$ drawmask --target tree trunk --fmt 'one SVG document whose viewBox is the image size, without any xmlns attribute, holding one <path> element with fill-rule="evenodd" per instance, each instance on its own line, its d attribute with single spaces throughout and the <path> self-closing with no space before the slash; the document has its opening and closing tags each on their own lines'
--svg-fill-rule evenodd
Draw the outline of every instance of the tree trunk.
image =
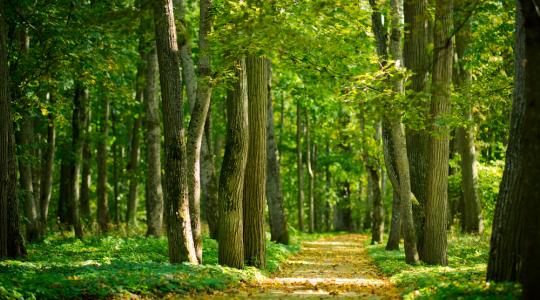
<svg viewBox="0 0 540 300">
<path fill-rule="evenodd" d="M 193 241 L 189 211 L 189 200 L 187 182 L 187 159 L 183 122 L 182 80 L 178 55 L 178 48 L 174 18 L 172 0 L 160 0 L 155 2 L 154 11 L 156 38 L 163 106 L 165 153 L 166 158 L 165 173 L 165 200 L 167 208 L 167 230 L 169 250 L 169 258 L 172 263 L 180 263 L 186 261 L 194 264 L 198 262 Z"/>
<path fill-rule="evenodd" d="M 372 207 L 373 211 L 372 222 L 372 237 L 371 244 L 378 244 L 383 241 L 384 227 L 384 218 L 383 205 L 381 196 L 380 181 L 380 175 L 377 167 L 372 166 L 368 166 L 367 171 L 370 178 L 371 183 Z"/>
<path fill-rule="evenodd" d="M 219 231 L 219 219 L 218 188 L 219 180 L 216 173 L 214 160 L 215 150 L 213 144 L 212 133 L 212 129 L 211 106 L 209 109 L 205 126 L 205 142 L 203 146 L 203 161 L 201 177 L 201 184 L 206 192 L 203 194 L 205 206 L 206 217 L 209 228 L 209 234 L 211 238 L 217 240 Z"/>
<path fill-rule="evenodd" d="M 69 177 L 70 175 L 71 161 L 69 157 L 69 145 L 65 144 L 61 147 L 63 151 L 59 153 L 63 153 L 62 160 L 61 159 L 60 177 L 59 192 L 57 210 L 57 216 L 58 220 L 61 225 L 66 225 L 69 223 L 68 218 L 68 210 L 67 206 L 68 200 L 70 196 L 70 181 Z"/>
<path fill-rule="evenodd" d="M 425 97 L 428 78 L 429 61 L 428 48 L 428 21 L 427 0 L 404 0 L 404 19 L 405 23 L 404 32 L 404 61 L 405 67 L 413 73 L 411 78 L 409 87 L 413 94 L 410 101 L 418 101 Z M 413 205 L 413 215 L 417 239 L 417 243 L 420 259 L 423 259 L 424 227 L 425 219 L 424 206 L 426 199 L 427 186 L 426 188 L 427 179 L 426 175 L 428 170 L 427 155 L 428 135 L 426 131 L 422 130 L 418 131 L 411 128 L 407 128 L 406 139 L 407 149 L 407 153 L 410 165 L 411 189 L 417 201 Z M 427 109 L 422 115 L 427 117 Z"/>
<path fill-rule="evenodd" d="M 392 210 L 391 224 L 388 236 L 387 244 L 385 249 L 389 251 L 399 250 L 399 246 L 401 238 L 401 220 L 400 216 L 401 206 L 400 201 L 399 194 L 398 190 L 394 189 L 393 193 Z"/>
<path fill-rule="evenodd" d="M 540 159 L 539 155 L 540 151 L 540 88 L 538 84 L 540 79 L 538 68 L 540 61 L 540 18 L 538 2 L 529 0 L 518 0 L 518 9 L 523 13 L 525 37 L 525 62 L 516 60 L 516 62 L 525 65 L 525 114 L 523 120 L 523 126 L 528 130 L 522 138 L 522 149 L 520 156 L 523 165 L 529 166 L 523 169 L 523 178 L 521 190 L 526 200 L 525 208 L 525 220 L 523 260 L 523 267 L 521 277 L 521 281 L 523 285 L 523 299 L 540 299 L 540 289 L 536 280 L 540 277 L 540 222 L 537 218 L 540 214 L 540 197 L 538 193 L 540 186 Z"/>
<path fill-rule="evenodd" d="M 112 153 L 113 157 L 113 172 L 112 176 L 113 186 L 113 198 L 112 202 L 113 208 L 110 212 L 108 218 L 113 218 L 114 225 L 118 226 L 121 222 L 120 217 L 120 203 L 119 199 L 120 195 L 120 187 L 121 175 L 120 175 L 122 167 L 121 166 L 123 147 L 119 145 L 119 141 L 115 138 L 111 148 Z M 112 129 L 113 136 L 117 136 L 117 114 L 113 109 L 111 117 Z M 106 197 L 108 196 L 108 192 L 106 192 Z"/>
<path fill-rule="evenodd" d="M 195 65 L 192 56 L 191 38 L 189 32 L 189 27 L 186 21 L 185 15 L 186 13 L 186 9 L 184 0 L 174 0 L 175 15 L 177 13 L 178 24 L 178 45 L 182 69 L 183 82 L 185 85 L 187 98 L 190 110 L 193 114 L 193 110 L 198 98 L 198 83 L 195 71 Z M 205 24 L 205 26 L 209 31 L 212 27 L 207 24 Z M 208 0 L 206 0 L 201 4 L 208 5 Z M 207 13 L 205 17 L 210 17 Z M 206 39 L 205 35 L 204 39 Z"/>
<path fill-rule="evenodd" d="M 266 195 L 268 207 L 271 235 L 271 240 L 285 245 L 289 244 L 289 235 L 287 225 L 287 221 L 284 209 L 284 202 L 281 184 L 280 167 L 277 157 L 277 150 L 274 126 L 274 118 L 272 100 L 271 83 L 272 79 L 271 72 L 271 64 L 268 60 L 268 70 L 269 74 L 268 79 L 267 119 L 267 166 L 266 189 Z"/>
<path fill-rule="evenodd" d="M 91 174 L 91 157 L 92 155 L 90 147 L 89 129 L 90 121 L 90 111 L 88 119 L 85 125 L 85 129 L 86 133 L 84 137 L 84 141 L 82 157 L 83 157 L 82 166 L 82 177 L 81 186 L 80 205 L 81 217 L 84 221 L 88 223 L 91 214 L 90 207 L 90 196 Z"/>
<path fill-rule="evenodd" d="M 264 213 L 266 182 L 266 153 L 267 149 L 266 144 L 267 138 L 266 133 L 268 90 L 268 64 L 267 59 L 259 57 L 249 56 L 246 59 L 246 71 L 248 88 L 249 147 L 246 168 L 249 172 L 250 176 L 245 177 L 244 184 L 244 194 L 243 201 L 244 247 L 245 261 L 248 266 L 254 266 L 260 268 L 264 268 L 266 264 L 265 246 Z"/>
<path fill-rule="evenodd" d="M 296 131 L 296 140 L 297 162 L 297 169 L 298 191 L 297 201 L 298 219 L 298 229 L 301 233 L 304 229 L 304 176 L 303 172 L 302 151 L 302 136 L 303 128 L 301 119 L 302 117 L 302 109 L 299 100 L 297 100 L 297 111 L 296 122 L 297 126 Z"/>
<path fill-rule="evenodd" d="M 218 236 L 219 244 L 219 264 L 237 268 L 244 268 L 243 215 L 243 208 L 242 201 L 244 186 L 244 176 L 246 169 L 249 142 L 248 111 L 247 79 L 245 63 L 243 59 L 235 63 L 238 80 L 233 90 L 229 91 L 226 102 L 227 122 L 227 133 L 225 153 L 222 166 L 219 184 L 219 232 Z"/>
<path fill-rule="evenodd" d="M 44 234 L 46 233 L 49 203 L 50 203 L 54 168 L 54 157 L 56 145 L 56 130 L 54 116 L 49 111 L 47 126 L 47 145 L 45 150 L 42 154 L 41 169 L 41 186 L 39 203 L 40 201 L 40 209 L 42 232 Z M 54 99 L 52 95 L 49 95 L 49 101 L 52 105 L 54 103 Z"/>
<path fill-rule="evenodd" d="M 449 152 L 449 132 L 448 125 L 444 124 L 445 120 L 450 116 L 451 102 L 452 59 L 453 55 L 452 34 L 453 30 L 452 9 L 452 0 L 436 0 L 436 18 L 434 32 L 434 61 L 432 84 L 432 96 L 430 113 L 432 134 L 429 140 L 427 183 L 427 196 L 425 206 L 426 219 L 423 261 L 429 264 L 447 265 L 447 243 L 446 224 L 448 205 L 448 174 Z"/>
<path fill-rule="evenodd" d="M 466 49 L 469 47 L 471 31 L 471 24 L 470 20 L 463 20 L 466 16 L 459 15 L 461 22 L 466 22 L 461 30 L 456 35 L 455 39 L 456 43 L 457 65 L 456 84 L 466 102 L 465 119 L 469 123 L 465 126 L 457 128 L 456 133 L 458 150 L 461 156 L 462 186 L 464 206 L 463 230 L 467 233 L 479 233 L 483 232 L 483 224 L 478 188 L 478 172 L 476 158 L 475 140 L 472 113 L 472 101 L 470 92 L 470 88 L 472 77 L 470 73 L 464 66 L 464 57 Z"/>
<path fill-rule="evenodd" d="M 97 218 L 99 229 L 103 234 L 109 231 L 109 215 L 108 202 L 107 179 L 107 161 L 108 153 L 109 127 L 110 104 L 108 95 L 104 95 L 102 101 L 102 114 L 100 128 L 100 138 L 98 139 L 97 154 Z M 115 214 L 119 214 L 117 210 Z M 115 184 L 117 181 L 115 178 Z"/>
<path fill-rule="evenodd" d="M 157 60 L 155 46 L 145 54 L 146 68 L 146 79 L 144 95 L 146 114 L 146 157 L 147 165 L 146 188 L 146 203 L 147 225 L 147 235 L 158 237 L 161 235 L 163 222 L 163 193 L 161 181 L 161 134 L 159 105 L 156 92 L 156 84 Z"/>
<path fill-rule="evenodd" d="M 513 101 L 510 123 L 508 147 L 506 153 L 505 167 L 499 189 L 499 193 L 493 221 L 490 249 L 487 271 L 487 280 L 500 282 L 509 281 L 518 281 L 522 272 L 524 253 L 523 249 L 525 233 L 525 215 L 526 197 L 523 189 L 524 169 L 528 166 L 533 166 L 526 162 L 522 162 L 520 155 L 523 151 L 523 136 L 530 128 L 525 129 L 523 117 L 525 113 L 527 92 L 525 84 L 528 73 L 523 62 L 527 59 L 526 38 L 526 30 L 521 1 L 517 1 L 515 28 L 515 69 Z M 535 216 L 536 221 L 539 216 Z"/>
<path fill-rule="evenodd" d="M 12 115 L 11 110 L 11 98 L 9 92 L 9 75 L 7 51 L 7 26 L 5 18 L 5 6 L 7 1 L 0 0 L 0 259 L 7 258 L 15 258 L 26 255 L 26 250 L 20 228 L 19 213 L 19 202 L 17 192 L 15 146 Z"/>
<path fill-rule="evenodd" d="M 308 173 L 308 178 L 309 178 L 308 182 L 309 218 L 308 217 L 309 223 L 309 232 L 312 233 L 314 232 L 315 223 L 314 204 L 314 174 L 312 166 L 312 154 L 310 134 L 310 123 L 308 110 L 306 108 L 305 112 L 305 118 L 306 140 L 306 165 Z"/>
</svg>

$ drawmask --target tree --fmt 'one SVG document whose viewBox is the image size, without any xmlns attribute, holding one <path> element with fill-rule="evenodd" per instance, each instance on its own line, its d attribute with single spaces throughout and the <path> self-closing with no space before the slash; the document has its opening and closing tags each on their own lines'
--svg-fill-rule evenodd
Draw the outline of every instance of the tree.
<svg viewBox="0 0 540 300">
<path fill-rule="evenodd" d="M 302 136 L 303 128 L 301 118 L 302 120 L 302 108 L 299 100 L 297 100 L 296 109 L 296 146 L 297 168 L 297 179 L 298 183 L 297 198 L 298 222 L 298 229 L 301 233 L 304 229 L 304 175 L 303 170 L 302 147 Z"/>
<path fill-rule="evenodd" d="M 425 212 L 426 220 L 425 227 L 424 254 L 423 261 L 429 264 L 447 265 L 447 236 L 446 234 L 448 202 L 447 198 L 448 186 L 449 140 L 449 131 L 447 123 L 447 119 L 450 115 L 451 102 L 450 104 L 452 71 L 453 44 L 452 39 L 453 26 L 452 9 L 452 0 L 437 0 L 436 5 L 434 32 L 434 45 L 432 91 L 430 114 L 431 122 L 431 135 L 429 141 L 427 183 L 427 196 L 425 204 Z"/>
<path fill-rule="evenodd" d="M 9 92 L 9 76 L 7 42 L 8 44 L 6 17 L 6 0 L 0 0 L 0 183 L 0 259 L 9 257 L 14 258 L 26 255 L 26 249 L 20 228 L 19 213 L 19 200 L 17 195 L 15 145 L 13 127 L 13 122 L 11 110 L 11 98 Z"/>
<path fill-rule="evenodd" d="M 248 98 L 246 68 L 244 59 L 240 59 L 235 64 L 237 81 L 229 91 L 226 99 L 227 125 L 227 133 L 225 153 L 222 166 L 219 184 L 219 229 L 218 238 L 219 264 L 242 269 L 244 265 L 243 218 L 243 207 L 244 183 L 249 143 L 248 110 Z"/>
<path fill-rule="evenodd" d="M 52 184 L 56 143 L 56 129 L 54 117 L 53 113 L 49 113 L 47 117 L 47 146 L 46 150 L 42 152 L 41 179 L 41 185 L 39 202 L 40 204 L 40 213 L 42 232 L 44 234 L 46 230 L 47 226 L 49 203 L 51 198 Z M 54 96 L 49 93 L 49 102 L 54 104 Z"/>
<path fill-rule="evenodd" d="M 315 177 L 314 172 L 312 165 L 312 146 L 311 139 L 309 113 L 307 109 L 305 109 L 305 121 L 306 143 L 306 165 L 308 173 L 308 199 L 309 213 L 308 218 L 309 224 L 308 228 L 310 233 L 313 233 L 315 230 L 315 214 L 314 191 L 314 181 Z"/>
<path fill-rule="evenodd" d="M 99 229 L 103 234 L 109 231 L 109 215 L 107 181 L 107 167 L 108 149 L 109 127 L 110 106 L 109 101 L 109 95 L 104 94 L 102 97 L 102 115 L 100 119 L 100 138 L 98 142 L 97 151 L 97 218 Z M 116 216 L 118 212 L 115 205 Z M 108 93 L 105 90 L 104 93 Z M 117 181 L 115 177 L 115 182 Z"/>
<path fill-rule="evenodd" d="M 156 39 L 163 107 L 163 121 L 166 160 L 165 171 L 165 198 L 167 218 L 167 231 L 169 250 L 169 258 L 172 263 L 180 263 L 186 261 L 194 264 L 198 263 L 194 246 L 191 228 L 187 182 L 186 148 L 183 124 L 183 114 L 182 79 L 180 71 L 180 63 L 178 55 L 178 50 L 172 0 L 161 0 L 154 3 L 154 14 Z"/>
</svg>

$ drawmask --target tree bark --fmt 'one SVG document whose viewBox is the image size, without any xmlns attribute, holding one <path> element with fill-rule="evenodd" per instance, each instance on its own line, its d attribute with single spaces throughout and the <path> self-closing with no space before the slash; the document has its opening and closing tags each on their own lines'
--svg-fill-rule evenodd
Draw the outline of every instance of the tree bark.
<svg viewBox="0 0 540 300">
<path fill-rule="evenodd" d="M 147 165 L 146 188 L 146 203 L 147 225 L 147 236 L 153 236 L 158 237 L 161 235 L 163 223 L 163 193 L 161 181 L 161 134 L 159 105 L 156 90 L 156 84 L 157 60 L 155 46 L 145 54 L 146 68 L 146 82 L 144 94 L 144 98 L 146 113 L 145 126 L 146 124 L 146 157 Z"/>
<path fill-rule="evenodd" d="M 267 139 L 266 132 L 267 112 L 268 90 L 268 63 L 266 58 L 251 56 L 246 57 L 246 71 L 248 88 L 249 147 L 246 168 L 249 172 L 250 176 L 245 177 L 244 184 L 243 210 L 244 238 L 244 249 L 245 261 L 247 265 L 260 268 L 264 268 L 266 264 L 266 258 L 264 220 L 264 212 L 266 181 L 266 153 L 267 149 L 266 144 Z"/>
<path fill-rule="evenodd" d="M 89 219 L 91 214 L 90 207 L 90 196 L 91 174 L 91 159 L 92 155 L 90 147 L 90 135 L 89 131 L 90 119 L 90 111 L 89 116 L 87 121 L 85 125 L 85 132 L 83 150 L 82 155 L 83 159 L 82 164 L 82 177 L 81 186 L 80 205 L 81 217 L 87 224 L 90 220 Z"/>
<path fill-rule="evenodd" d="M 272 100 L 271 83 L 272 79 L 271 72 L 271 64 L 268 60 L 268 70 L 269 74 L 268 79 L 267 119 L 267 165 L 266 188 L 266 193 L 269 215 L 269 219 L 271 234 L 271 240 L 285 245 L 289 244 L 289 235 L 287 225 L 287 221 L 284 209 L 284 202 L 281 184 L 280 167 L 277 157 L 277 148 L 275 136 L 274 119 Z"/>
<path fill-rule="evenodd" d="M 161 88 L 162 93 L 166 163 L 165 170 L 165 200 L 167 208 L 167 230 L 169 250 L 169 258 L 172 263 L 180 263 L 186 261 L 194 264 L 198 264 L 193 241 L 189 211 L 189 200 L 187 182 L 187 159 L 183 122 L 182 80 L 178 55 L 178 48 L 174 18 L 172 0 L 160 0 L 155 2 L 154 9 L 154 15 Z"/>
<path fill-rule="evenodd" d="M 401 214 L 400 216 L 401 206 L 399 197 L 399 193 L 395 188 L 393 191 L 392 212 L 391 223 L 386 246 L 387 251 L 399 250 L 399 246 L 401 239 Z"/>
<path fill-rule="evenodd" d="M 410 101 L 420 101 L 425 104 L 427 82 L 428 80 L 429 59 L 428 50 L 428 19 L 427 0 L 404 0 L 404 19 L 405 23 L 404 32 L 404 61 L 405 67 L 413 73 L 411 78 L 409 87 L 413 94 Z M 413 215 L 417 239 L 417 243 L 420 259 L 423 259 L 424 229 L 425 218 L 424 207 L 424 203 L 426 202 L 427 182 L 426 176 L 428 168 L 427 155 L 428 135 L 425 130 L 417 130 L 413 128 L 407 128 L 406 136 L 407 152 L 410 165 L 411 189 L 417 201 L 413 203 Z M 427 111 L 423 111 L 422 115 L 427 117 Z"/>
<path fill-rule="evenodd" d="M 108 95 L 104 95 L 102 101 L 102 114 L 100 122 L 100 136 L 97 147 L 97 191 L 96 189 L 97 197 L 97 218 L 99 229 L 103 234 L 109 231 L 109 221 L 110 223 L 109 214 L 108 200 L 107 181 L 107 162 L 108 152 L 109 128 L 110 105 Z M 115 211 L 117 215 L 119 211 Z"/>
<path fill-rule="evenodd" d="M 184 0 L 174 0 L 175 13 L 179 22 L 177 23 L 178 27 L 178 46 L 182 68 L 183 83 L 185 84 L 188 103 L 191 112 L 193 113 L 193 110 L 198 98 L 198 82 L 195 70 L 195 65 L 192 56 L 192 52 L 191 39 L 187 22 L 185 17 L 186 9 Z M 211 29 L 211 25 L 199 23 L 209 30 Z M 207 0 L 200 3 L 200 5 L 209 5 Z M 210 17 L 209 13 L 204 14 L 206 18 Z M 207 39 L 206 35 L 203 39 Z M 207 35 L 209 31 L 204 34 Z"/>
<path fill-rule="evenodd" d="M 229 91 L 226 101 L 227 110 L 227 133 L 225 153 L 222 166 L 219 184 L 219 229 L 218 238 L 219 264 L 237 268 L 243 268 L 244 264 L 243 219 L 243 211 L 244 175 L 246 170 L 249 142 L 247 81 L 245 61 L 241 58 L 235 65 L 238 80 L 233 89 Z"/>
<path fill-rule="evenodd" d="M 425 206 L 426 221 L 425 226 L 424 254 L 423 261 L 429 264 L 447 265 L 447 243 L 446 224 L 448 205 L 448 174 L 449 152 L 449 130 L 445 120 L 450 116 L 451 104 L 451 89 L 453 46 L 452 37 L 453 27 L 452 8 L 453 4 L 452 0 L 436 0 L 436 7 L 434 37 L 434 44 L 432 90 L 432 95 L 430 112 L 431 126 L 432 133 L 429 140 L 427 183 L 427 196 Z"/>
<path fill-rule="evenodd" d="M 219 217 L 218 190 L 219 180 L 216 173 L 214 160 L 215 152 L 220 150 L 219 149 L 215 150 L 213 144 L 212 129 L 211 106 L 209 109 L 205 126 L 205 141 L 203 144 L 203 152 L 202 154 L 203 158 L 201 178 L 201 185 L 206 192 L 202 193 L 205 206 L 206 217 L 209 228 L 209 234 L 211 238 L 217 240 L 219 231 Z"/>
<path fill-rule="evenodd" d="M 308 218 L 309 222 L 309 232 L 313 234 L 315 227 L 315 216 L 314 212 L 315 208 L 314 201 L 314 174 L 312 166 L 312 154 L 310 132 L 310 123 L 308 110 L 306 108 L 305 113 L 305 119 L 306 141 L 306 165 L 308 173 L 308 196 L 309 214 Z"/>
<path fill-rule="evenodd" d="M 298 229 L 301 233 L 304 229 L 304 181 L 302 151 L 302 136 L 303 128 L 301 119 L 302 117 L 302 109 L 299 100 L 297 100 L 297 108 L 296 125 L 297 125 L 296 132 L 296 142 L 297 170 L 298 190 L 297 199 L 298 221 Z"/>
<path fill-rule="evenodd" d="M 56 144 L 56 130 L 54 116 L 49 111 L 47 125 L 47 140 L 45 152 L 42 152 L 41 171 L 41 185 L 39 203 L 40 201 L 40 210 L 42 233 L 45 234 L 47 228 L 48 212 L 51 196 L 53 176 L 54 166 L 54 160 Z M 54 104 L 54 96 L 49 94 L 49 100 L 50 104 Z"/>
</svg>

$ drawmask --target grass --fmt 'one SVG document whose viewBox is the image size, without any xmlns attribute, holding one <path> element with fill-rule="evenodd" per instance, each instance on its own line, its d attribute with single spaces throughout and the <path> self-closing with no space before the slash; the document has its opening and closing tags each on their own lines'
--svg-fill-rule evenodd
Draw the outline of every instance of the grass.
<svg viewBox="0 0 540 300">
<path fill-rule="evenodd" d="M 150 297 L 160 297 L 170 294 L 181 294 L 204 293 L 211 290 L 222 290 L 259 275 L 261 271 L 254 268 L 247 268 L 243 270 L 228 268 L 217 265 L 217 242 L 208 238 L 204 239 L 203 266 L 195 266 L 187 264 L 173 265 L 168 263 L 166 238 L 126 237 L 112 235 L 105 237 L 90 237 L 82 241 L 55 235 L 47 238 L 44 242 L 28 245 L 29 256 L 24 260 L 14 260 L 0 261 L 0 299 L 89 299 L 125 297 L 134 294 Z M 298 250 L 299 246 L 286 246 L 267 242 L 267 269 L 261 273 L 274 272 L 287 257 Z"/>
<path fill-rule="evenodd" d="M 448 258 L 449 266 L 431 266 L 424 264 L 413 266 L 406 264 L 403 251 L 385 251 L 385 245 L 368 245 L 368 252 L 383 273 L 403 291 L 402 295 L 407 299 L 417 298 L 423 299 L 520 299 L 521 289 L 519 285 L 512 283 L 485 283 L 485 277 L 489 252 L 489 239 L 488 235 L 480 236 L 463 235 L 452 233 L 449 237 Z"/>
</svg>

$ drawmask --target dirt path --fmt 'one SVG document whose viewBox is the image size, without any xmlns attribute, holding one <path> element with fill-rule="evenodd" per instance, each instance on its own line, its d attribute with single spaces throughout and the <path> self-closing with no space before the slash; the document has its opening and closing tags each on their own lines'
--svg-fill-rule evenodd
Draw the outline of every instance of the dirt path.
<svg viewBox="0 0 540 300">
<path fill-rule="evenodd" d="M 399 299 L 399 291 L 386 279 L 380 274 L 369 257 L 364 246 L 367 236 L 356 234 L 348 234 L 346 235 L 339 235 L 315 241 L 303 243 L 301 251 L 293 256 L 282 266 L 280 271 L 271 278 L 262 278 L 236 289 L 213 295 L 208 298 L 218 299 L 248 299 L 252 298 L 267 299 L 292 299 L 296 298 L 309 299 L 318 299 L 327 297 L 365 299 Z"/>
</svg>

